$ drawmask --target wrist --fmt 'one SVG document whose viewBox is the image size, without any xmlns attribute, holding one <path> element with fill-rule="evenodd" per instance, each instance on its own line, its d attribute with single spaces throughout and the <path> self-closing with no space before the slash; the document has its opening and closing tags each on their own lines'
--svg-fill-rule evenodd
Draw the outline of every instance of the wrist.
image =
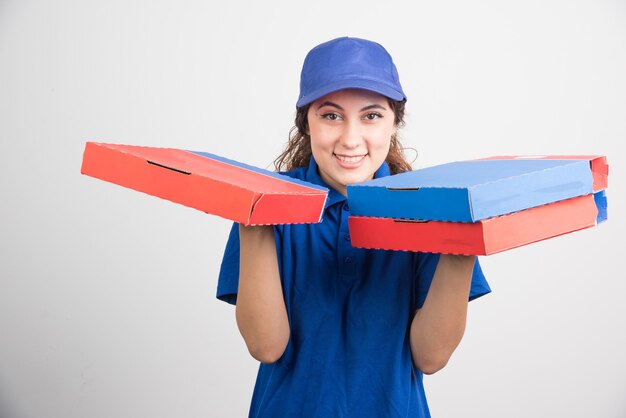
<svg viewBox="0 0 626 418">
<path fill-rule="evenodd" d="M 245 226 L 239 223 L 239 237 L 242 242 L 260 243 L 270 239 L 274 240 L 274 229 L 272 225 L 263 225 Z"/>
<path fill-rule="evenodd" d="M 448 265 L 452 266 L 456 268 L 460 268 L 473 269 L 475 263 L 477 258 L 475 255 L 468 255 L 446 254 L 440 254 L 440 261 Z"/>
<path fill-rule="evenodd" d="M 239 224 L 239 231 L 241 235 L 241 233 L 252 234 L 260 234 L 268 231 L 273 230 L 273 225 L 251 225 L 247 226 L 242 224 Z"/>
</svg>

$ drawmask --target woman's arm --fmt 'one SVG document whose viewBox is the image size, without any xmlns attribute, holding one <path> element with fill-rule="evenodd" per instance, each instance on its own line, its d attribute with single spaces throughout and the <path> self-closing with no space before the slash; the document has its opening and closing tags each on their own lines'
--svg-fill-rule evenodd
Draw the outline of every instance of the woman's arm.
<svg viewBox="0 0 626 418">
<path fill-rule="evenodd" d="M 239 225 L 240 243 L 240 272 L 236 308 L 236 318 L 238 327 L 251 355 L 262 363 L 272 363 L 279 359 L 283 354 L 288 342 L 290 331 L 279 274 L 273 226 L 255 226 L 247 227 Z"/>
<path fill-rule="evenodd" d="M 410 331 L 410 342 L 413 361 L 417 368 L 426 374 L 432 374 L 444 367 L 461 340 L 465 329 L 469 294 L 473 269 L 477 257 L 441 254 L 439 261 L 424 304 L 421 309 L 417 310 L 412 321 Z"/>
</svg>

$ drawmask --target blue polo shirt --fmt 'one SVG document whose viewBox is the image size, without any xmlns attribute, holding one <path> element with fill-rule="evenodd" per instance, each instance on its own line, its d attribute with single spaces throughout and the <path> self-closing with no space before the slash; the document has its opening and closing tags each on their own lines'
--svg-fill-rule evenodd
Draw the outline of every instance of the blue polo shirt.
<svg viewBox="0 0 626 418">
<path fill-rule="evenodd" d="M 351 247 L 348 226 L 349 208 L 345 197 L 327 185 L 318 174 L 316 162 L 311 158 L 309 166 L 283 174 L 330 188 L 321 224 L 278 225 L 274 227 L 280 276 L 290 327 L 290 340 L 282 357 L 274 363 L 260 365 L 252 398 L 249 417 L 260 418 L 302 417 L 353 417 L 357 418 L 408 417 L 430 417 L 423 385 L 423 375 L 412 362 L 409 340 L 409 330 L 414 311 L 423 305 L 439 258 L 439 254 L 360 249 Z M 236 304 L 239 270 L 239 246 L 238 225 L 234 224 L 230 234 L 219 275 L 217 297 L 232 304 Z M 487 294 L 490 290 L 477 261 L 473 274 L 469 300 Z M 375 177 L 390 175 L 388 167 L 385 162 L 376 173 Z"/>
</svg>

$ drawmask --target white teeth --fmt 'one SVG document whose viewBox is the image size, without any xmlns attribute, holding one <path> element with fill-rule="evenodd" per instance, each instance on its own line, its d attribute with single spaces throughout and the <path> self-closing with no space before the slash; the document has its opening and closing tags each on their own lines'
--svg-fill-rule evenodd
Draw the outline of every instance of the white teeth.
<svg viewBox="0 0 626 418">
<path fill-rule="evenodd" d="M 335 153 L 335 155 L 340 161 L 345 162 L 352 163 L 356 163 L 362 160 L 365 156 L 366 155 L 356 156 L 344 156 L 336 155 Z"/>
</svg>

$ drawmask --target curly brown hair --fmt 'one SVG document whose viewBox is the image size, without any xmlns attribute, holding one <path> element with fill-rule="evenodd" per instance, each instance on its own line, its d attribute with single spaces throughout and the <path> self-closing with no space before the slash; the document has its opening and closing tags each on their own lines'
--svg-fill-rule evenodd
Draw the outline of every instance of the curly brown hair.
<svg viewBox="0 0 626 418">
<path fill-rule="evenodd" d="M 308 121 L 307 116 L 310 104 L 297 108 L 295 119 L 295 125 L 290 129 L 288 141 L 283 151 L 274 161 L 274 166 L 277 171 L 289 171 L 296 168 L 308 166 L 312 151 L 311 152 L 310 136 L 306 133 L 308 130 Z M 404 149 L 401 144 L 396 132 L 391 139 L 390 148 L 386 160 L 392 175 L 412 170 L 411 164 L 407 161 L 403 151 Z M 388 102 L 394 114 L 394 123 L 399 129 L 405 125 L 404 118 L 406 100 L 396 101 L 389 99 Z"/>
</svg>

